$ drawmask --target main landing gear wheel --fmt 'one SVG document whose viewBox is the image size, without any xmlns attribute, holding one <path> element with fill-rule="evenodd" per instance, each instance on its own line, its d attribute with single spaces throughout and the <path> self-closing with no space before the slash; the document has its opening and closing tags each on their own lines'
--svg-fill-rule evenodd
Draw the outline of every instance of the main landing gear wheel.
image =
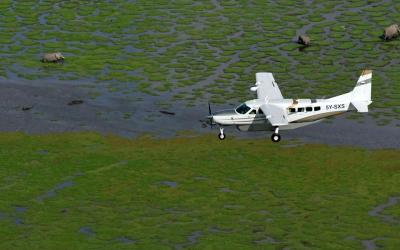
<svg viewBox="0 0 400 250">
<path fill-rule="evenodd" d="M 271 140 L 274 142 L 279 142 L 281 140 L 281 136 L 279 134 L 273 133 L 271 137 Z"/>
<path fill-rule="evenodd" d="M 219 132 L 218 137 L 220 140 L 224 140 L 226 137 L 226 135 L 224 133 L 223 128 L 220 128 L 220 134 Z"/>
<path fill-rule="evenodd" d="M 279 134 L 279 127 L 275 127 L 274 132 L 271 137 L 271 140 L 274 142 L 279 142 L 281 138 L 281 136 Z"/>
</svg>

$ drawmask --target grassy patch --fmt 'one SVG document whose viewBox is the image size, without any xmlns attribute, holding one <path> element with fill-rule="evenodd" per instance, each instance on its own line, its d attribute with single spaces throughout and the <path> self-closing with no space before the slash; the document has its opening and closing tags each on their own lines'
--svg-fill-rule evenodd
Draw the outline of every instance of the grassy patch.
<svg viewBox="0 0 400 250">
<path fill-rule="evenodd" d="M 172 139 L 158 140 L 147 137 L 130 140 L 117 137 L 85 133 L 75 133 L 32 136 L 12 133 L 0 135 L 1 182 L 0 217 L 0 249 L 28 249 L 32 244 L 41 249 L 99 248 L 104 249 L 164 249 L 175 248 L 181 244 L 188 247 L 221 249 L 286 248 L 304 249 L 311 247 L 325 249 L 348 249 L 361 248 L 361 240 L 383 237 L 378 243 L 388 247 L 400 244 L 398 226 L 367 215 L 376 206 L 387 202 L 388 197 L 397 194 L 400 177 L 400 160 L 398 151 L 386 150 L 373 151 L 355 148 L 302 145 L 295 146 L 296 142 L 274 144 L 264 140 L 238 140 L 230 138 L 221 143 L 213 136 L 202 136 L 186 135 Z M 383 213 L 398 216 L 398 207 L 393 207 Z"/>
</svg>

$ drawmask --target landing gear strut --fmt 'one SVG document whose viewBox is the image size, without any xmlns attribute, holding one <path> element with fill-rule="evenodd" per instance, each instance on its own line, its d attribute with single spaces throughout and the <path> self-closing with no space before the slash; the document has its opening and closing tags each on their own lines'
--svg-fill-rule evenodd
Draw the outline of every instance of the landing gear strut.
<svg viewBox="0 0 400 250">
<path fill-rule="evenodd" d="M 281 136 L 279 134 L 279 127 L 276 127 L 274 132 L 271 137 L 271 140 L 274 142 L 279 142 L 281 140 Z"/>
<path fill-rule="evenodd" d="M 220 128 L 220 134 L 219 132 L 218 137 L 220 140 L 224 140 L 226 137 L 226 135 L 224 133 L 224 129 L 222 128 Z"/>
</svg>

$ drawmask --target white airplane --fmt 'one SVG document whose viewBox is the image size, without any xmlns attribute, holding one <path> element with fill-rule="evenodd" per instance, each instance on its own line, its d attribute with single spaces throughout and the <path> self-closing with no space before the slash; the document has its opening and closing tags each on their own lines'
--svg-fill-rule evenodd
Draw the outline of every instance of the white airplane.
<svg viewBox="0 0 400 250">
<path fill-rule="evenodd" d="M 260 72 L 256 74 L 256 81 L 255 86 L 250 89 L 257 92 L 257 99 L 247 101 L 233 110 L 221 111 L 212 114 L 211 109 L 209 104 L 209 117 L 211 126 L 215 124 L 220 126 L 220 132 L 218 136 L 220 140 L 224 140 L 226 136 L 224 132 L 224 126 L 234 125 L 241 131 L 274 131 L 271 137 L 273 142 L 279 142 L 281 138 L 279 131 L 293 129 L 316 123 L 327 117 L 344 113 L 348 111 L 355 110 L 359 112 L 368 112 L 368 106 L 372 103 L 371 98 L 371 92 L 372 70 L 364 70 L 358 80 L 354 89 L 347 93 L 327 99 L 284 99 L 274 78 L 272 73 Z"/>
</svg>

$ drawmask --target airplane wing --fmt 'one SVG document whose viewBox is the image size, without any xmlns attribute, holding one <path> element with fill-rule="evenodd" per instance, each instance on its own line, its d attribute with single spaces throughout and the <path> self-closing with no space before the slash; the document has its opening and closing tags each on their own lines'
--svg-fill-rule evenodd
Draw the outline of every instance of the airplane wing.
<svg viewBox="0 0 400 250">
<path fill-rule="evenodd" d="M 261 109 L 266 116 L 266 117 L 273 126 L 277 126 L 288 125 L 287 117 L 286 116 L 283 108 L 272 104 L 264 104 L 260 106 Z"/>
<path fill-rule="evenodd" d="M 276 100 L 283 99 L 283 97 L 277 84 L 274 79 L 272 73 L 266 72 L 259 72 L 257 73 L 256 74 L 256 87 L 251 89 L 257 91 L 257 97 L 258 99 L 267 100 Z"/>
</svg>

